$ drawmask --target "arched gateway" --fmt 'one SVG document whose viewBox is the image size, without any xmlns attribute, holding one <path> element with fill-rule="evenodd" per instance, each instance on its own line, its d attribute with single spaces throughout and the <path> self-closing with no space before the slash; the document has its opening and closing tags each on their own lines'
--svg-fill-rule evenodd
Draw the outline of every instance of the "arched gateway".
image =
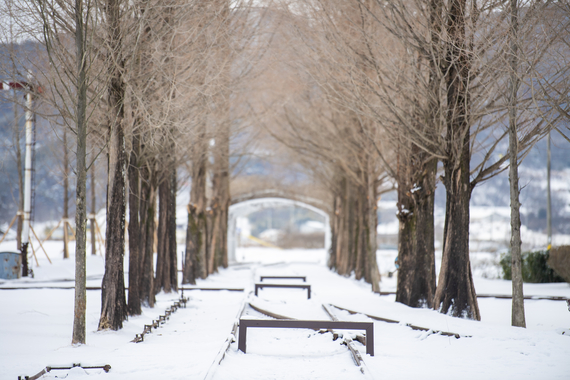
<svg viewBox="0 0 570 380">
<path fill-rule="evenodd" d="M 242 195 L 233 199 L 229 208 L 227 244 L 228 250 L 228 260 L 230 264 L 236 262 L 236 254 L 237 230 L 236 222 L 238 217 L 248 215 L 254 212 L 270 208 L 286 206 L 295 206 L 311 210 L 321 216 L 325 219 L 325 250 L 328 257 L 331 240 L 330 217 L 325 203 L 317 199 L 286 194 L 277 190 L 266 190 Z"/>
</svg>

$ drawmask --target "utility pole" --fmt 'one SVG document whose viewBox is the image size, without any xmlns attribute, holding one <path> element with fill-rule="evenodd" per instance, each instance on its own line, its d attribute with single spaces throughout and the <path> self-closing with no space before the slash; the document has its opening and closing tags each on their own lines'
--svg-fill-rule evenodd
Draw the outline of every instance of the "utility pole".
<svg viewBox="0 0 570 380">
<path fill-rule="evenodd" d="M 30 228 L 31 202 L 31 186 L 32 170 L 33 116 L 32 109 L 33 103 L 31 89 L 27 86 L 26 100 L 25 123 L 25 143 L 24 188 L 24 217 L 22 235 L 21 257 L 22 261 L 22 277 L 28 276 L 28 252 Z M 31 73 L 28 71 L 28 81 L 31 81 Z"/>
<path fill-rule="evenodd" d="M 0 82 L 0 90 L 18 90 L 25 89 L 26 93 L 25 97 L 26 101 L 25 120 L 25 141 L 24 186 L 23 224 L 22 229 L 21 244 L 22 276 L 28 276 L 28 252 L 30 228 L 31 202 L 32 157 L 33 141 L 33 103 L 32 88 L 30 83 L 32 79 L 32 73 L 28 71 L 28 83 L 22 82 Z"/>
</svg>

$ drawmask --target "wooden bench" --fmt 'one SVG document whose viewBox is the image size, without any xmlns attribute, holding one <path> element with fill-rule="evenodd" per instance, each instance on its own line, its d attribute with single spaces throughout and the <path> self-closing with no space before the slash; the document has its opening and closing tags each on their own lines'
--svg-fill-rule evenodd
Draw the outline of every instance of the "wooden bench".
<svg viewBox="0 0 570 380">
<path fill-rule="evenodd" d="M 325 329 L 360 330 L 365 330 L 366 334 L 366 353 L 374 357 L 374 347 L 373 322 L 356 322 L 334 321 L 306 320 L 277 320 L 269 319 L 265 320 L 245 319 L 240 319 L 239 324 L 239 328 L 238 349 L 246 354 L 246 346 L 247 328 L 253 327 L 264 328 L 304 328 L 316 330 Z"/>
<path fill-rule="evenodd" d="M 274 284 L 260 283 L 256 283 L 255 286 L 255 296 L 258 296 L 258 290 L 264 288 L 292 288 L 307 289 L 307 299 L 311 299 L 311 285 L 307 284 Z"/>
<path fill-rule="evenodd" d="M 306 276 L 261 276 L 260 278 L 260 282 L 263 282 L 264 279 L 298 279 L 304 281 L 302 282 L 306 282 Z"/>
</svg>

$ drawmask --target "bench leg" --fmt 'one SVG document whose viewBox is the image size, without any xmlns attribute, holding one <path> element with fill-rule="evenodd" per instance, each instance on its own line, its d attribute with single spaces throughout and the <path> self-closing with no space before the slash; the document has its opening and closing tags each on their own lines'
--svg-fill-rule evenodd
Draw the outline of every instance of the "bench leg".
<svg viewBox="0 0 570 380">
<path fill-rule="evenodd" d="M 247 327 L 244 323 L 240 323 L 239 326 L 238 335 L 239 333 L 238 340 L 238 350 L 242 351 L 242 352 L 246 353 L 246 341 Z"/>
<path fill-rule="evenodd" d="M 370 355 L 370 356 L 374 356 L 374 341 L 373 324 L 371 327 L 366 329 L 366 353 Z"/>
</svg>

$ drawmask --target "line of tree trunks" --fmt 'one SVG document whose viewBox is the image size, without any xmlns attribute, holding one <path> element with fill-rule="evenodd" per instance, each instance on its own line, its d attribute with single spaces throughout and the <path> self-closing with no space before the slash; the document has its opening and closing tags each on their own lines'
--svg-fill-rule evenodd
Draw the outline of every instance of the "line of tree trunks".
<svg viewBox="0 0 570 380">
<path fill-rule="evenodd" d="M 376 235 L 377 216 L 376 211 L 377 207 L 375 203 L 377 198 L 375 179 L 367 173 L 361 173 L 366 182 L 357 184 L 340 173 L 337 180 L 337 192 L 334 198 L 333 213 L 331 220 L 331 247 L 328 266 L 341 275 L 347 276 L 354 272 L 356 279 L 362 279 L 371 284 L 373 292 L 379 292 L 380 273 L 377 266 L 376 255 L 377 244 Z"/>
</svg>

